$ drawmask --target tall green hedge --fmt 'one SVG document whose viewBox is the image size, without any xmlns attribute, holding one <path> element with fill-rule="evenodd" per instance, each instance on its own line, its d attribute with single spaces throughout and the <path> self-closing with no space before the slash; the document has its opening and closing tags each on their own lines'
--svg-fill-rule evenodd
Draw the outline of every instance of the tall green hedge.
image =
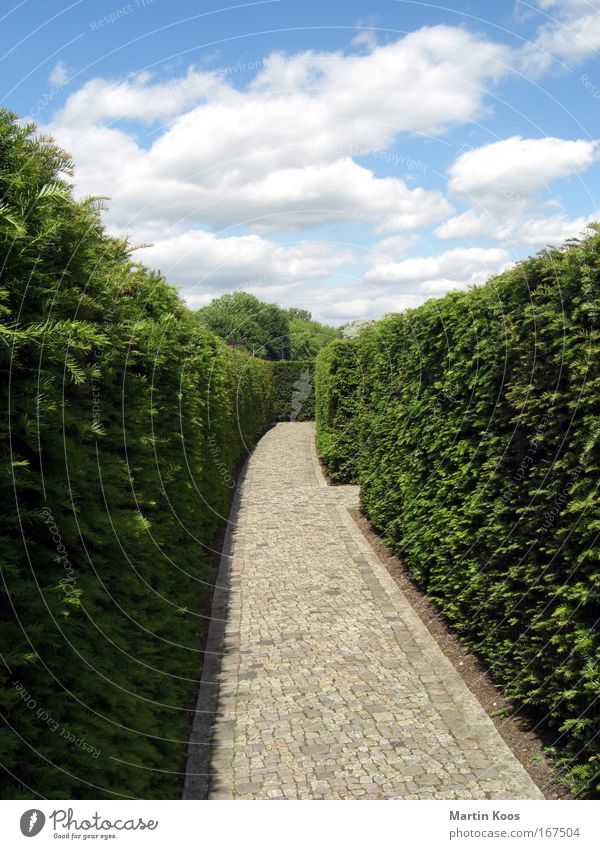
<svg viewBox="0 0 600 849">
<path fill-rule="evenodd" d="M 466 641 L 479 652 L 519 708 L 552 734 L 565 780 L 581 795 L 594 796 L 600 788 L 600 587 L 600 499 L 600 345 L 599 341 L 600 235 L 596 232 L 584 241 L 548 251 L 467 292 L 453 293 L 403 314 L 389 316 L 363 331 L 356 341 L 327 347 L 318 357 L 316 369 L 318 439 L 323 457 L 338 480 L 360 479 L 362 508 Z"/>
<path fill-rule="evenodd" d="M 357 347 L 352 341 L 339 339 L 329 344 L 318 355 L 315 366 L 315 413 L 318 424 L 317 435 L 317 447 L 332 480 L 342 483 L 351 483 L 357 478 L 358 472 L 357 466 L 361 442 L 359 430 L 361 423 L 359 412 L 362 402 L 363 383 L 361 366 L 357 357 Z"/>
<path fill-rule="evenodd" d="M 315 416 L 314 365 L 314 360 L 281 360 L 272 362 L 273 417 L 275 421 L 284 421 L 288 420 L 301 421 L 313 420 Z"/>
<path fill-rule="evenodd" d="M 32 136 L 33 127 L 21 127 L 4 111 L 0 115 L 0 366 L 2 373 L 0 493 L 2 502 L 0 622 L 2 656 L 0 702 L 1 794 L 5 797 L 89 798 L 178 797 L 214 577 L 211 554 L 229 507 L 238 465 L 273 418 L 270 365 L 233 350 L 195 322 L 172 288 L 159 276 L 130 261 L 126 243 L 104 234 L 95 201 L 75 202 L 61 174 L 69 168 L 68 158 L 49 141 Z"/>
</svg>

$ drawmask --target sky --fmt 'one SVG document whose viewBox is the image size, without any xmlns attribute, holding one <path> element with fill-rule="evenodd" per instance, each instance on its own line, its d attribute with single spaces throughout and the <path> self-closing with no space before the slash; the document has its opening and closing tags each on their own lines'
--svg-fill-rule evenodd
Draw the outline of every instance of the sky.
<svg viewBox="0 0 600 849">
<path fill-rule="evenodd" d="M 193 309 L 228 291 L 246 290 L 267 301 L 310 309 L 316 319 L 334 324 L 400 311 L 451 291 L 477 285 L 526 256 L 581 234 L 590 221 L 600 220 L 600 0 L 553 0 L 421 3 L 410 0 L 277 0 L 227 5 L 179 0 L 4 0 L 0 5 L 0 91 L 3 105 L 54 137 L 73 157 L 75 194 L 109 197 L 103 217 L 109 232 L 129 236 L 135 259 L 161 271 Z"/>
</svg>

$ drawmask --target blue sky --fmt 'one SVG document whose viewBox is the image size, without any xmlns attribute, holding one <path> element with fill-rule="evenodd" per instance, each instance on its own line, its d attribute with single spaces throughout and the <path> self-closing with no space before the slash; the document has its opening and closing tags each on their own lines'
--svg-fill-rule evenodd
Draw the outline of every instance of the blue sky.
<svg viewBox="0 0 600 849">
<path fill-rule="evenodd" d="M 172 0 L 7 2 L 0 10 L 2 104 L 52 134 L 73 155 L 75 191 L 112 197 L 104 219 L 111 232 L 128 233 L 133 243 L 147 245 L 134 255 L 162 271 L 193 308 L 224 292 L 243 289 L 281 304 L 308 307 L 317 318 L 335 323 L 401 310 L 453 289 L 478 284 L 520 258 L 580 233 L 590 220 L 599 219 L 600 5 L 594 0 L 539 0 L 491 3 L 446 1 L 442 7 L 414 2 L 323 2 L 280 0 L 223 7 Z"/>
</svg>

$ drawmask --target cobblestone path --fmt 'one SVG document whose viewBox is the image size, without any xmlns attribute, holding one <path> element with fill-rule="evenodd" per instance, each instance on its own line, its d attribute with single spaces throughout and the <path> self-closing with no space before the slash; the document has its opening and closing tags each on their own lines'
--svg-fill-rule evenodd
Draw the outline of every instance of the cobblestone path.
<svg viewBox="0 0 600 849">
<path fill-rule="evenodd" d="M 398 798 L 402 799 L 543 798 L 540 792 L 498 734 L 489 718 L 446 658 L 352 520 L 345 508 L 357 505 L 358 487 L 327 487 L 317 461 L 312 423 L 283 423 L 266 433 L 249 461 L 232 539 L 227 622 L 211 763 L 210 798 L 273 799 Z"/>
</svg>

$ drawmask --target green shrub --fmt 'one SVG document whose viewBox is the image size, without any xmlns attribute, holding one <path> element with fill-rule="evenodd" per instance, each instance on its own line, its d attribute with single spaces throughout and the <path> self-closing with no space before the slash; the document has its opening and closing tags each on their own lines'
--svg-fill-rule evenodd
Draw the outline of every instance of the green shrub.
<svg viewBox="0 0 600 849">
<path fill-rule="evenodd" d="M 581 795 L 595 795 L 600 787 L 599 530 L 600 345 L 599 340 L 600 235 L 596 233 L 584 241 L 531 258 L 479 288 L 430 301 L 417 309 L 388 317 L 368 328 L 344 350 L 331 346 L 319 354 L 316 369 L 318 439 L 323 459 L 341 480 L 352 479 L 358 470 L 362 508 L 462 636 L 484 659 L 510 699 L 555 736 L 563 777 Z"/>
<path fill-rule="evenodd" d="M 277 361 L 272 363 L 273 417 L 275 421 L 284 421 L 289 420 L 302 421 L 313 420 L 315 416 L 314 361 L 310 360 L 293 360 L 289 361 Z"/>
<path fill-rule="evenodd" d="M 60 798 L 177 797 L 200 668 L 214 574 L 212 552 L 230 505 L 237 467 L 271 420 L 271 365 L 231 349 L 195 320 L 164 279 L 129 260 L 126 243 L 104 234 L 94 201 L 75 202 L 59 174 L 69 168 L 66 156 L 49 141 L 36 138 L 7 112 L 0 113 L 1 248 L 0 319 L 3 410 L 0 474 L 2 505 L 0 620 L 3 652 L 0 738 L 3 796 Z"/>
</svg>

